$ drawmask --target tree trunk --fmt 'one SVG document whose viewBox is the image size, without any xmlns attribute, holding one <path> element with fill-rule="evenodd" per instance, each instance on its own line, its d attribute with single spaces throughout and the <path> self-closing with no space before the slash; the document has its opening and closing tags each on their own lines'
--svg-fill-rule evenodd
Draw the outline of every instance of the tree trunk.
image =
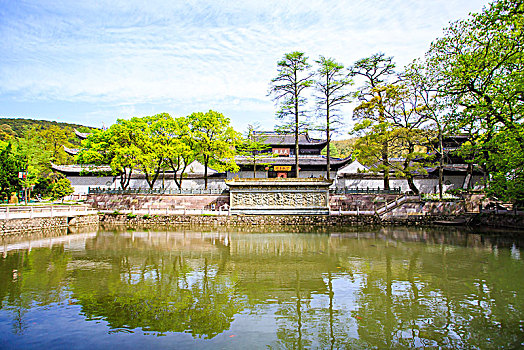
<svg viewBox="0 0 524 350">
<path fill-rule="evenodd" d="M 329 117 L 330 119 L 329 112 L 329 105 L 327 100 L 326 102 L 326 126 L 327 146 L 327 173 L 327 179 L 330 180 L 330 122 Z"/>
<path fill-rule="evenodd" d="M 205 156 L 204 158 L 204 176 L 205 184 L 205 188 L 207 191 L 208 183 L 208 174 L 207 170 L 208 160 Z"/>
<path fill-rule="evenodd" d="M 295 84 L 295 94 L 294 98 L 295 98 L 294 104 L 295 110 L 295 169 L 295 174 L 296 178 L 299 178 L 299 121 L 298 96 L 297 85 Z M 294 73 L 295 75 L 295 82 L 297 81 L 296 71 L 296 69 Z"/>
<path fill-rule="evenodd" d="M 123 172 L 120 175 L 120 183 L 122 190 L 126 190 L 129 185 L 132 173 L 132 169 L 129 170 L 129 173 L 126 172 L 128 171 L 124 168 Z"/>
<path fill-rule="evenodd" d="M 404 168 L 404 172 L 408 183 L 409 188 L 413 191 L 415 195 L 419 195 L 420 193 L 414 182 L 414 177 L 412 173 L 407 169 L 409 169 L 410 161 L 410 157 L 407 157 L 403 164 Z M 409 154 L 413 154 L 414 152 L 415 146 L 411 144 L 409 144 L 408 149 Z"/>
<path fill-rule="evenodd" d="M 151 190 L 154 188 L 154 185 L 160 173 L 162 160 L 159 160 L 159 162 L 153 175 L 150 174 L 146 171 L 144 171 L 144 175 L 145 173 L 146 180 Z"/>
<path fill-rule="evenodd" d="M 439 136 L 438 134 L 439 140 L 439 151 L 440 155 L 439 164 L 439 185 L 438 183 L 439 189 L 439 199 L 442 200 L 443 196 L 443 166 L 444 160 L 443 141 L 443 137 L 441 129 L 439 125 Z"/>
<path fill-rule="evenodd" d="M 384 190 L 390 190 L 389 175 L 389 162 L 388 151 L 389 153 L 388 144 L 388 137 L 387 126 L 384 132 L 384 142 L 382 145 L 382 163 L 384 170 Z M 382 104 L 382 97 L 380 93 L 378 95 L 380 103 L 379 116 L 379 123 L 383 123 L 385 120 L 384 112 L 384 108 Z"/>
<path fill-rule="evenodd" d="M 466 186 L 467 186 L 466 189 L 469 190 L 471 189 L 471 186 L 473 174 L 473 164 L 471 163 L 469 163 L 467 169 L 467 176 L 468 180 Z"/>
<path fill-rule="evenodd" d="M 414 179 L 412 174 L 407 174 L 406 177 L 408 184 L 408 185 L 412 192 L 413 191 L 415 195 L 419 195 L 420 193 L 420 192 L 416 186 L 414 182 Z"/>
<path fill-rule="evenodd" d="M 384 174 L 384 178 L 383 181 L 385 190 L 389 190 L 390 189 L 389 176 L 389 166 L 388 151 L 387 144 L 383 144 L 382 161 Z"/>
</svg>

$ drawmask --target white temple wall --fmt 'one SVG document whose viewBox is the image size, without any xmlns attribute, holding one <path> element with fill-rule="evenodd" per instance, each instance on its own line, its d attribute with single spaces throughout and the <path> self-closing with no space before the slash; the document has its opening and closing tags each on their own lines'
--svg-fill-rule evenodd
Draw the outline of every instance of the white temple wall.
<svg viewBox="0 0 524 350">
<path fill-rule="evenodd" d="M 375 178 L 371 179 L 367 178 L 338 178 L 337 188 L 343 189 L 344 188 L 384 188 L 383 179 L 381 178 Z M 421 193 L 438 193 L 438 178 L 415 178 L 414 182 Z M 460 175 L 444 176 L 444 191 L 451 189 L 462 188 L 465 176 Z M 400 187 L 402 192 L 410 191 L 410 189 L 406 179 L 402 179 L 390 178 L 390 188 L 396 188 Z M 473 188 L 478 189 L 483 188 L 483 176 L 473 176 L 472 180 Z"/>
<path fill-rule="evenodd" d="M 454 175 L 452 176 L 445 176 L 444 179 L 444 183 L 448 184 L 452 189 L 463 188 L 465 177 L 466 176 Z M 485 181 L 483 176 L 480 176 L 476 175 L 478 176 L 473 176 L 471 180 L 471 188 L 476 189 L 480 189 L 484 188 L 484 185 Z"/>
<path fill-rule="evenodd" d="M 92 176 L 65 176 L 70 181 L 72 186 L 74 189 L 74 195 L 87 194 L 88 192 L 88 188 L 92 187 L 111 188 L 113 183 L 113 177 L 109 177 L 105 176 L 104 177 Z"/>
<path fill-rule="evenodd" d="M 182 184 L 183 189 L 205 189 L 205 180 L 202 178 L 191 178 L 189 179 L 183 179 Z M 162 184 L 162 179 L 157 179 L 153 188 L 158 189 L 162 188 L 169 189 L 178 190 L 178 187 L 173 179 L 165 179 Z M 217 189 L 222 190 L 227 188 L 224 181 L 224 178 L 208 178 L 208 189 Z M 149 185 L 145 179 L 131 179 L 129 186 L 130 189 L 149 189 Z M 120 187 L 118 183 L 116 188 Z"/>
<path fill-rule="evenodd" d="M 71 181 L 71 184 L 75 191 L 73 194 L 76 195 L 87 194 L 90 186 L 91 187 L 119 189 L 121 188 L 119 179 L 117 177 L 114 182 L 112 177 L 77 176 L 67 176 L 65 177 Z M 182 189 L 205 189 L 205 182 L 203 178 L 198 179 L 184 179 L 182 183 Z M 212 189 L 223 190 L 228 188 L 223 178 L 208 178 L 208 189 Z M 146 179 L 131 179 L 128 188 L 131 189 L 149 189 Z M 164 180 L 164 188 L 169 189 L 178 190 L 178 187 L 172 178 L 168 180 Z M 162 179 L 160 179 L 155 182 L 154 188 L 158 189 L 162 188 Z"/>
<path fill-rule="evenodd" d="M 227 175 L 227 179 L 232 179 L 238 176 L 238 178 L 253 178 L 253 171 L 249 171 L 241 170 L 243 171 L 235 172 L 236 173 L 228 172 Z M 266 171 L 256 171 L 256 178 L 267 178 L 268 172 Z"/>
<path fill-rule="evenodd" d="M 384 182 L 382 178 L 364 179 L 366 178 L 342 178 L 338 179 L 337 188 L 358 188 L 362 189 L 369 188 L 384 188 Z M 421 192 L 426 193 L 435 193 L 436 187 L 438 188 L 438 179 L 426 178 L 416 179 L 415 178 L 414 182 L 417 187 Z M 400 187 L 402 192 L 410 191 L 410 189 L 406 179 L 402 179 L 390 178 L 390 187 L 391 189 Z"/>
</svg>

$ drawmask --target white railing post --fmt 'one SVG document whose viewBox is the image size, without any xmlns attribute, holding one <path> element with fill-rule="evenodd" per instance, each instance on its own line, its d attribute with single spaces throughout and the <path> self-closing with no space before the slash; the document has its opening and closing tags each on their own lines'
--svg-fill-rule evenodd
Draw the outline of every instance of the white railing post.
<svg viewBox="0 0 524 350">
<path fill-rule="evenodd" d="M 7 206 L 6 209 L 6 219 L 9 219 L 9 206 Z"/>
<path fill-rule="evenodd" d="M 52 218 L 54 215 L 53 210 L 53 206 L 51 206 L 50 215 Z"/>
<path fill-rule="evenodd" d="M 33 216 L 33 208 L 31 205 L 30 210 L 30 217 L 32 220 Z"/>
</svg>

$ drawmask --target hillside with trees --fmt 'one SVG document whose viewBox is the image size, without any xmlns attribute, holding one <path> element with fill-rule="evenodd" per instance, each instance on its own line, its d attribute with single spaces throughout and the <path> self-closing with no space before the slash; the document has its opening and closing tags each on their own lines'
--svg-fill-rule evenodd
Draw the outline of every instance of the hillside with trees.
<svg viewBox="0 0 524 350">
<path fill-rule="evenodd" d="M 0 167 L 0 200 L 8 199 L 18 191 L 29 188 L 34 190 L 34 194 L 42 196 L 50 195 L 52 190 L 60 180 L 61 176 L 52 172 L 51 164 L 69 164 L 74 162 L 74 158 L 65 152 L 64 147 L 77 148 L 81 146 L 81 141 L 75 134 L 74 129 L 84 132 L 91 132 L 96 129 L 77 124 L 72 124 L 52 121 L 12 118 L 0 118 L 0 150 L 1 154 Z"/>
</svg>

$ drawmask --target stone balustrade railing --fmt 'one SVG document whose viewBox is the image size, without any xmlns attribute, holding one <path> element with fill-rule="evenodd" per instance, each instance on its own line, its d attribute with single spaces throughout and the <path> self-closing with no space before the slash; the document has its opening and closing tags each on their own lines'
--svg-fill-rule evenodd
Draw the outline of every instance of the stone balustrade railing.
<svg viewBox="0 0 524 350">
<path fill-rule="evenodd" d="M 72 217 L 80 215 L 85 215 L 96 214 L 98 210 L 96 210 L 84 205 L 65 206 L 61 205 L 59 206 L 8 206 L 0 207 L 0 220 L 13 219 L 18 219 L 50 217 Z"/>
</svg>

